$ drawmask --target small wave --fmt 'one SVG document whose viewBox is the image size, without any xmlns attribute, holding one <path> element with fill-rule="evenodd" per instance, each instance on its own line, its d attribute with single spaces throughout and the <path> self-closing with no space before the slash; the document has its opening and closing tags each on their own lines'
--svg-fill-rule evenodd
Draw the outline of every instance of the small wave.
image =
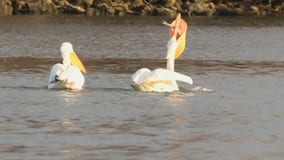
<svg viewBox="0 0 284 160">
<path fill-rule="evenodd" d="M 29 148 L 29 147 L 22 145 L 0 145 L 0 153 L 21 153 L 25 151 L 25 150 Z"/>
<path fill-rule="evenodd" d="M 187 90 L 186 91 L 181 89 L 178 91 L 177 91 L 165 94 L 171 97 L 181 98 L 184 97 L 190 97 L 195 96 L 195 93 L 191 91 Z"/>
<path fill-rule="evenodd" d="M 216 92 L 212 89 L 211 89 L 201 86 L 197 86 L 193 88 L 190 90 L 193 92 Z"/>
<path fill-rule="evenodd" d="M 47 89 L 47 87 L 45 86 L 0 86 L 0 88 L 5 89 L 23 89 L 36 90 L 40 90 Z"/>
<path fill-rule="evenodd" d="M 131 88 L 114 88 L 116 87 L 110 88 L 105 88 L 91 87 L 87 87 L 83 89 L 85 90 L 83 91 L 119 91 L 117 92 L 122 91 L 127 92 L 131 91 L 135 91 Z"/>
</svg>

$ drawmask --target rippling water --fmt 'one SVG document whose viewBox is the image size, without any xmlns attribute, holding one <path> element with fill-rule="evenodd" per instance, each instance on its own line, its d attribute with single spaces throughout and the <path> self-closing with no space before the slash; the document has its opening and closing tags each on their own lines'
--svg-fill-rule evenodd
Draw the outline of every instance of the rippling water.
<svg viewBox="0 0 284 160">
<path fill-rule="evenodd" d="M 176 61 L 176 71 L 192 76 L 194 83 L 193 87 L 181 83 L 182 90 L 171 94 L 143 93 L 134 91 L 131 87 L 131 75 L 138 69 L 142 67 L 156 68 L 165 66 L 165 48 L 168 38 L 167 28 L 161 25 L 162 20 L 170 20 L 164 17 L 93 17 L 71 16 L 58 17 L 38 16 L 15 16 L 13 17 L 0 17 L 0 110 L 0 151 L 1 159 L 114 159 L 123 160 L 130 159 L 167 160 L 208 159 L 217 160 L 224 159 L 228 160 L 243 159 L 253 160 L 266 159 L 283 159 L 284 153 L 283 97 L 284 93 L 284 56 L 283 52 L 284 28 L 284 19 L 280 17 L 255 18 L 241 17 L 219 17 L 215 18 L 195 17 L 186 19 L 190 25 L 187 48 L 181 58 Z M 51 65 L 60 61 L 59 47 L 62 41 L 70 41 L 87 67 L 85 90 L 78 92 L 59 90 L 52 91 L 46 89 L 47 79 Z"/>
</svg>

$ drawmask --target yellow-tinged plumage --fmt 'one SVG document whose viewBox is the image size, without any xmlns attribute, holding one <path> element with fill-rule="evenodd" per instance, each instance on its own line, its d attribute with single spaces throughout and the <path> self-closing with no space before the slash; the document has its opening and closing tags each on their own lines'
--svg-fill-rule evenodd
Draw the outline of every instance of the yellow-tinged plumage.
<svg viewBox="0 0 284 160">
<path fill-rule="evenodd" d="M 133 74 L 132 79 L 134 83 L 133 88 L 140 91 L 147 92 L 171 92 L 179 90 L 178 86 L 176 81 L 180 81 L 191 84 L 193 83 L 191 77 L 178 73 L 174 71 L 174 60 L 180 56 L 184 50 L 186 43 L 186 34 L 187 26 L 186 22 L 182 19 L 180 14 L 178 14 L 175 21 L 170 24 L 164 23 L 170 26 L 170 39 L 168 42 L 167 48 L 168 48 L 166 57 L 167 61 L 167 68 L 163 69 L 159 68 L 152 71 L 146 68 L 143 68 L 137 71 Z"/>
<path fill-rule="evenodd" d="M 64 42 L 61 46 L 61 53 L 63 61 L 62 63 L 58 63 L 52 66 L 49 77 L 48 84 L 48 89 L 69 89 L 80 90 L 84 87 L 85 79 L 82 73 L 86 73 L 86 69 L 85 67 L 75 52 L 74 52 L 72 44 L 68 42 Z"/>
</svg>

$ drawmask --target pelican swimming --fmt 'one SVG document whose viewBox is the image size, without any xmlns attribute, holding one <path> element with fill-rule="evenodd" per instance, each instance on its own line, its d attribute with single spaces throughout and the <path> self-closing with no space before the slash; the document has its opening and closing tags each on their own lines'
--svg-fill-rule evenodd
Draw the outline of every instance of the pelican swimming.
<svg viewBox="0 0 284 160">
<path fill-rule="evenodd" d="M 175 21 L 170 24 L 164 23 L 170 27 L 170 35 L 171 37 L 167 45 L 167 57 L 166 55 L 167 63 L 167 68 L 165 69 L 159 68 L 152 71 L 147 68 L 140 69 L 133 74 L 132 79 L 134 83 L 133 87 L 137 90 L 147 92 L 171 92 L 179 90 L 179 88 L 176 81 L 181 81 L 186 83 L 193 84 L 191 77 L 174 71 L 174 63 L 175 59 L 181 55 L 184 50 L 186 42 L 186 37 L 187 23 L 182 19 L 180 14 L 178 14 Z"/>
<path fill-rule="evenodd" d="M 72 44 L 68 42 L 63 42 L 60 49 L 63 61 L 63 63 L 58 63 L 52 66 L 49 77 L 48 84 L 48 89 L 66 89 L 81 90 L 85 82 L 85 79 L 82 73 L 86 73 L 86 68 L 78 57 L 76 53 L 74 52 Z"/>
</svg>

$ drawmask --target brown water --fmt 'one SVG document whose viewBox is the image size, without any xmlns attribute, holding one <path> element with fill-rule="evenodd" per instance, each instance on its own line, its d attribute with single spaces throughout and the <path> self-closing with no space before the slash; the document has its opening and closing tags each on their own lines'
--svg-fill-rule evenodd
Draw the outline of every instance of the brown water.
<svg viewBox="0 0 284 160">
<path fill-rule="evenodd" d="M 190 25 L 187 48 L 181 58 L 176 61 L 176 70 L 192 77 L 194 81 L 193 87 L 181 83 L 182 91 L 169 94 L 143 93 L 134 91 L 131 87 L 131 76 L 138 68 L 145 67 L 151 68 L 164 67 L 165 48 L 168 38 L 167 28 L 161 25 L 162 17 L 91 17 L 73 16 L 57 17 L 35 16 L 17 16 L 13 17 L 0 17 L 0 101 L 0 153 L 1 159 L 34 159 L 39 160 L 62 159 L 131 160 L 135 159 L 160 160 L 201 160 L 205 159 L 218 160 L 237 160 L 241 159 L 252 160 L 279 160 L 284 158 L 284 80 L 284 56 L 283 52 L 284 32 L 284 19 L 279 17 L 255 18 L 240 17 L 232 18 L 227 17 L 213 18 L 198 17 L 186 19 Z M 60 90 L 53 91 L 45 89 L 50 67 L 60 60 L 59 48 L 62 41 L 70 41 L 88 69 L 85 88 L 82 92 L 75 92 Z"/>
</svg>

